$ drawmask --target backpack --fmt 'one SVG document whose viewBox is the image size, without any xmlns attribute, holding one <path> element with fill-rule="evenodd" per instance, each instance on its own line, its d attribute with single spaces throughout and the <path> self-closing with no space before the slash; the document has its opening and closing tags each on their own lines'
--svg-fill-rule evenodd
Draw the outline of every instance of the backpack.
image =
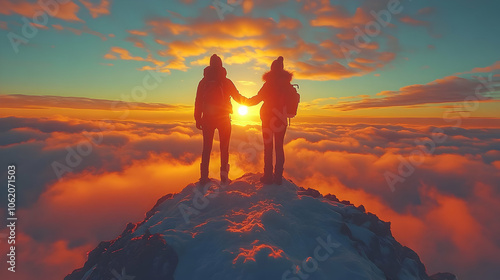
<svg viewBox="0 0 500 280">
<path fill-rule="evenodd" d="M 298 107 L 300 100 L 300 95 L 297 90 L 300 86 L 297 84 L 289 84 L 289 90 L 287 90 L 285 95 L 284 96 L 284 101 L 287 117 L 288 118 L 292 118 L 296 116 Z"/>
<path fill-rule="evenodd" d="M 219 116 L 224 113 L 224 105 L 226 101 L 225 98 L 222 83 L 222 81 L 218 80 L 207 80 L 203 88 L 203 115 L 207 117 L 212 117 Z"/>
</svg>

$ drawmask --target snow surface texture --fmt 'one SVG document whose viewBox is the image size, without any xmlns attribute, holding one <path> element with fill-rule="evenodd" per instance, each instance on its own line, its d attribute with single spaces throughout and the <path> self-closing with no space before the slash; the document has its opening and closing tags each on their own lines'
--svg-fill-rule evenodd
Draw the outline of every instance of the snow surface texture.
<svg viewBox="0 0 500 280">
<path fill-rule="evenodd" d="M 391 235 L 390 224 L 380 220 L 374 215 L 365 211 L 363 206 L 356 207 L 345 201 L 339 202 L 334 195 L 323 196 L 313 189 L 303 189 L 284 179 L 283 185 L 262 185 L 259 181 L 260 174 L 247 174 L 227 186 L 190 184 L 179 193 L 165 196 L 147 213 L 144 221 L 136 224 L 128 224 L 123 233 L 115 240 L 103 242 L 89 254 L 89 258 L 84 267 L 69 275 L 64 279 L 136 279 L 175 279 L 179 280 L 190 279 L 287 279 L 292 280 L 321 279 L 430 279 L 416 253 L 398 243 Z"/>
</svg>

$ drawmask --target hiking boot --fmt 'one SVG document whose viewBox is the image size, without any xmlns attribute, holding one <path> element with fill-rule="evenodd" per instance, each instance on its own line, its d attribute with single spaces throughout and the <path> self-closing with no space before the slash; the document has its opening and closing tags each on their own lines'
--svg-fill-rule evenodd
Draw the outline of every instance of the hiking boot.
<svg viewBox="0 0 500 280">
<path fill-rule="evenodd" d="M 199 184 L 202 186 L 203 186 L 208 183 L 212 181 L 207 177 L 203 178 L 205 177 L 201 177 L 199 180 Z"/>
<path fill-rule="evenodd" d="M 282 165 L 280 168 L 278 165 L 275 167 L 274 178 L 274 183 L 278 185 L 281 185 L 283 180 L 283 169 Z"/>
<path fill-rule="evenodd" d="M 275 175 L 274 178 L 274 184 L 278 185 L 282 185 L 283 181 L 283 179 L 282 175 Z"/>
<path fill-rule="evenodd" d="M 221 183 L 224 184 L 230 184 L 232 181 L 228 178 L 229 168 L 230 170 L 230 165 L 228 164 L 225 168 L 221 167 L 220 172 Z"/>
<path fill-rule="evenodd" d="M 263 174 L 265 175 L 260 178 L 260 182 L 262 182 L 264 184 L 273 184 L 273 178 L 272 174 Z"/>
</svg>

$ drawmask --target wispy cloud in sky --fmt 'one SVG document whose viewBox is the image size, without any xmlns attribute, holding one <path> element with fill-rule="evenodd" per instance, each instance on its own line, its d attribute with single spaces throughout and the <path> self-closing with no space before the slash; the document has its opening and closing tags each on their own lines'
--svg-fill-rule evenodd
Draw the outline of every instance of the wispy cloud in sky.
<svg viewBox="0 0 500 280">
<path fill-rule="evenodd" d="M 477 79 L 470 79 L 453 76 L 449 76 L 423 85 L 414 85 L 406 86 L 396 91 L 384 91 L 376 94 L 383 97 L 369 97 L 356 101 L 339 102 L 335 105 L 328 105 L 323 108 L 330 109 L 351 110 L 371 108 L 377 108 L 399 106 L 403 106 L 426 105 L 440 103 L 448 103 L 470 101 L 474 100 L 480 102 L 498 102 L 498 99 L 494 99 L 491 95 L 498 92 L 498 85 L 500 85 L 500 80 L 496 77 L 483 86 L 484 82 Z M 489 89 L 486 87 L 489 83 L 493 87 Z"/>
</svg>

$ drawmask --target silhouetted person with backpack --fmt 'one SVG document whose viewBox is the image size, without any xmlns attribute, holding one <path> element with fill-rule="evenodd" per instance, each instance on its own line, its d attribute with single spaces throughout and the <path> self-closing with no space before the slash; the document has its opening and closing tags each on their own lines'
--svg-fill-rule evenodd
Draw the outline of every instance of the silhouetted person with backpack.
<svg viewBox="0 0 500 280">
<path fill-rule="evenodd" d="M 284 70 L 283 57 L 280 56 L 272 62 L 271 70 L 263 75 L 264 84 L 256 96 L 252 97 L 247 101 L 246 105 L 252 106 L 264 101 L 260 111 L 260 117 L 262 121 L 262 129 L 264 148 L 264 175 L 260 180 L 265 184 L 275 183 L 281 185 L 283 176 L 284 166 L 284 138 L 287 127 L 287 118 L 295 116 L 300 97 L 291 82 L 293 76 L 291 72 Z M 273 142 L 275 147 L 276 161 L 273 177 Z"/>
<path fill-rule="evenodd" d="M 210 65 L 204 69 L 204 76 L 198 85 L 195 103 L 195 110 L 194 115 L 196 122 L 196 128 L 203 130 L 203 146 L 202 159 L 200 167 L 200 183 L 203 184 L 209 182 L 209 164 L 215 130 L 216 128 L 219 133 L 221 162 L 220 175 L 222 184 L 231 182 L 228 177 L 229 167 L 228 161 L 229 155 L 229 145 L 231 133 L 231 123 L 230 114 L 232 114 L 232 106 L 230 102 L 231 96 L 237 103 L 244 103 L 247 99 L 240 94 L 230 79 L 226 78 L 227 73 L 225 68 L 222 65 L 222 61 L 220 57 L 215 54 L 210 57 Z"/>
</svg>

